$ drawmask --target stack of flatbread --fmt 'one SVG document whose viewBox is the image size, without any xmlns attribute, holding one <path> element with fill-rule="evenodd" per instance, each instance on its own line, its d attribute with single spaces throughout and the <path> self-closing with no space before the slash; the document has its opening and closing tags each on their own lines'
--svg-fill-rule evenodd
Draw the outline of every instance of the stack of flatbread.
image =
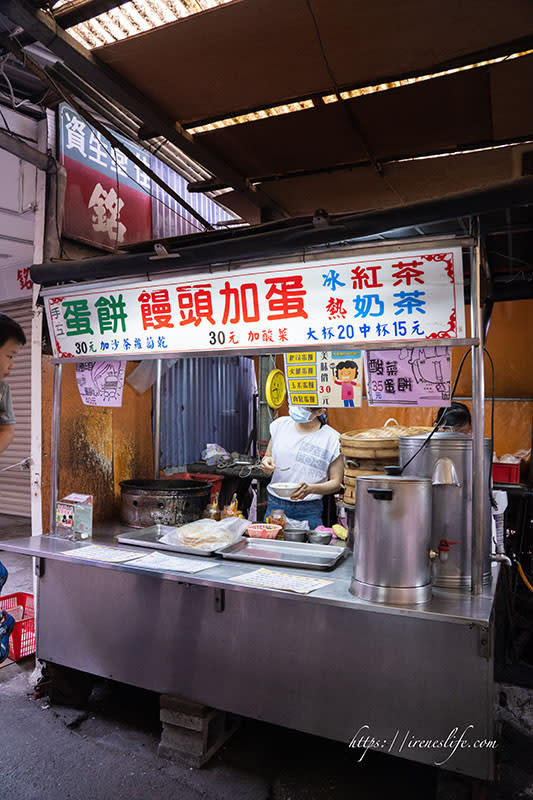
<svg viewBox="0 0 533 800">
<path fill-rule="evenodd" d="M 175 545 L 196 550 L 211 551 L 231 543 L 243 533 L 249 523 L 245 520 L 237 518 L 230 518 L 218 521 L 210 519 L 200 519 L 179 527 L 161 537 L 160 541 L 166 544 Z"/>
<path fill-rule="evenodd" d="M 230 531 L 224 529 L 214 530 L 209 530 L 198 528 L 184 532 L 182 531 L 181 538 L 183 546 L 206 551 L 216 549 L 232 542 L 233 537 Z"/>
</svg>

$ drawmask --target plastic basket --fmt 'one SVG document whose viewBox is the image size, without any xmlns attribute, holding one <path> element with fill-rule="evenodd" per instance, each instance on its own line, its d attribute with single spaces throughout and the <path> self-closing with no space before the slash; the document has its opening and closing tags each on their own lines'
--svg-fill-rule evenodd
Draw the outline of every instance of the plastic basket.
<svg viewBox="0 0 533 800">
<path fill-rule="evenodd" d="M 274 524 L 264 523 L 255 523 L 248 526 L 246 530 L 249 537 L 258 538 L 275 539 L 281 530 L 282 526 Z"/>
<path fill-rule="evenodd" d="M 196 480 L 211 483 L 211 493 L 210 502 L 213 502 L 216 494 L 220 494 L 221 489 L 224 478 L 224 476 L 210 474 L 206 474 L 182 472 L 181 473 L 175 472 L 177 473 L 161 473 L 161 477 L 167 479 Z"/>
<path fill-rule="evenodd" d="M 35 629 L 34 606 L 34 598 L 33 594 L 22 592 L 0 596 L 0 608 L 8 612 L 19 606 L 23 606 L 23 618 L 19 621 L 15 621 L 15 625 L 10 638 L 9 658 L 14 661 L 18 661 L 27 656 L 35 653 Z"/>
<path fill-rule="evenodd" d="M 493 482 L 496 483 L 519 484 L 520 480 L 520 463 L 497 462 L 492 465 Z"/>
</svg>

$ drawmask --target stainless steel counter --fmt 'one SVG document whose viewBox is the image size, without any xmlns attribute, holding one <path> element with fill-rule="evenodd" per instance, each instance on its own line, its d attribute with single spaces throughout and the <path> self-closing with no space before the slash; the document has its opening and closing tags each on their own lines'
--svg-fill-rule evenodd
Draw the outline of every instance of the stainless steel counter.
<svg viewBox="0 0 533 800">
<path fill-rule="evenodd" d="M 349 743 L 361 728 L 381 744 L 366 745 L 429 765 L 445 759 L 444 768 L 487 780 L 493 776 L 495 751 L 488 747 L 458 747 L 453 751 L 444 742 L 456 728 L 456 739 L 463 730 L 470 740 L 494 740 L 493 705 L 492 612 L 496 580 L 481 596 L 445 589 L 435 590 L 432 600 L 422 606 L 396 607 L 362 601 L 348 592 L 352 569 L 351 556 L 331 573 L 281 567 L 282 572 L 332 581 L 309 596 L 234 583 L 231 578 L 257 569 L 258 565 L 182 556 L 214 564 L 210 569 L 198 574 L 159 572 L 124 563 L 87 562 L 74 556 L 85 544 L 44 536 L 4 541 L 1 548 L 37 557 L 41 575 L 38 586 L 37 657 L 162 693 L 180 695 L 223 710 Z M 92 542 L 132 550 L 132 546 L 113 545 L 121 525 L 108 525 L 98 528 Z M 405 739 L 441 740 L 441 747 L 406 745 L 400 752 L 399 743 Z"/>
<path fill-rule="evenodd" d="M 210 569 L 197 574 L 166 572 L 157 572 L 159 579 L 189 583 L 246 592 L 265 592 L 281 598 L 357 609 L 379 614 L 400 615 L 428 619 L 444 618 L 448 622 L 488 624 L 491 614 L 499 565 L 493 566 L 493 582 L 477 597 L 468 592 L 434 588 L 431 601 L 420 605 L 397 606 L 368 602 L 355 597 L 349 591 L 353 566 L 351 554 L 333 571 L 315 573 L 311 570 L 282 567 L 276 568 L 287 574 L 321 578 L 332 582 L 326 586 L 308 595 L 299 595 L 273 589 L 240 585 L 230 579 L 259 568 L 260 564 L 229 563 L 220 559 L 209 558 Z M 80 563 L 75 556 L 75 551 L 92 543 L 109 546 L 128 551 L 135 549 L 132 545 L 117 544 L 114 537 L 121 532 L 132 532 L 131 528 L 115 523 L 98 526 L 91 541 L 76 542 L 48 535 L 2 541 L 2 549 L 41 558 Z M 84 562 L 86 565 L 126 572 L 154 574 L 153 569 L 145 569 L 132 563 Z M 180 558 L 191 559 L 195 562 L 204 562 L 205 558 L 198 556 L 189 556 L 179 553 Z M 139 552 L 146 553 L 158 551 L 143 547 Z M 275 563 L 268 568 L 276 569 Z"/>
</svg>

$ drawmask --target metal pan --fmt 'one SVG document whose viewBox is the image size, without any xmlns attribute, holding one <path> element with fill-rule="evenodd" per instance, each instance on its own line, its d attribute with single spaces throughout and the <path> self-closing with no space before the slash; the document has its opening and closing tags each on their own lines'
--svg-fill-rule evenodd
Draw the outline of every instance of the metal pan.
<svg viewBox="0 0 533 800">
<path fill-rule="evenodd" d="M 335 568 L 340 561 L 348 555 L 349 549 L 334 546 L 266 539 L 248 538 L 244 537 L 231 544 L 218 549 L 215 553 L 225 559 L 299 568 L 321 570 L 330 570 Z"/>
<path fill-rule="evenodd" d="M 215 556 L 217 548 L 216 544 L 213 549 L 207 550 L 194 548 L 161 542 L 160 539 L 167 533 L 176 530 L 176 526 L 170 526 L 158 524 L 144 528 L 140 531 L 136 533 L 132 532 L 123 533 L 115 537 L 117 541 L 123 544 L 127 544 L 155 549 L 159 549 L 192 555 L 207 556 Z"/>
</svg>

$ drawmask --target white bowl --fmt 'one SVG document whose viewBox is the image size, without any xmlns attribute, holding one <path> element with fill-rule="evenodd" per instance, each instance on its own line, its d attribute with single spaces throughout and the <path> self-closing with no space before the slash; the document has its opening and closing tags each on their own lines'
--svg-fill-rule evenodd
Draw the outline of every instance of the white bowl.
<svg viewBox="0 0 533 800">
<path fill-rule="evenodd" d="M 279 496 L 285 498 L 289 498 L 295 491 L 299 485 L 298 483 L 279 482 L 279 483 L 270 484 L 270 488 Z"/>
</svg>

